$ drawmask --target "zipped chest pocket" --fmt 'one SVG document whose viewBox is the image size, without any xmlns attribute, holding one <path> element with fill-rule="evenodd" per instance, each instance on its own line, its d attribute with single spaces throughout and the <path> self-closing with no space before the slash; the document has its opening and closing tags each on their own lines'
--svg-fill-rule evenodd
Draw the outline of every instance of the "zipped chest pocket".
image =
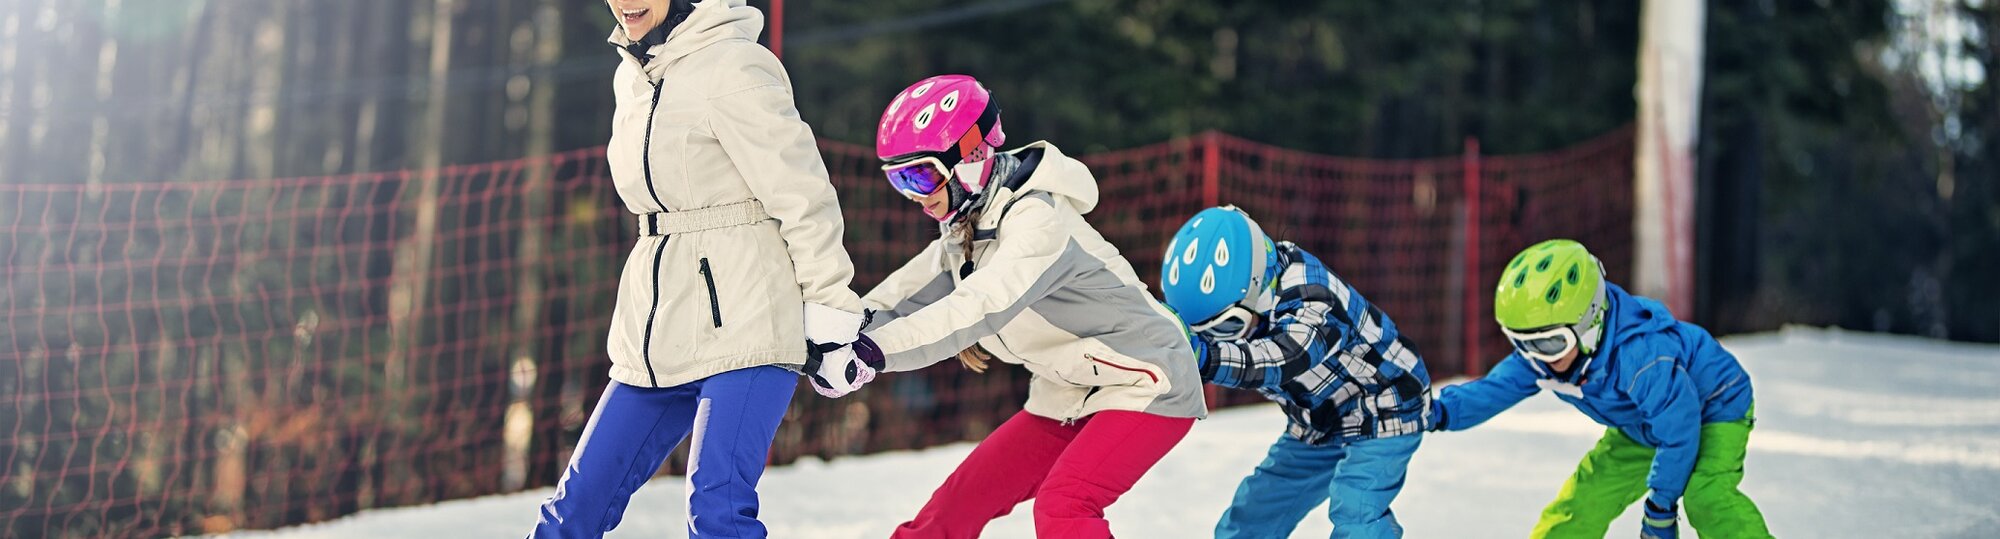
<svg viewBox="0 0 2000 539">
<path fill-rule="evenodd" d="M 714 273 L 707 257 L 699 259 L 699 271 L 705 283 L 713 327 L 720 328 L 723 324 L 719 303 L 719 297 L 714 278 Z"/>
</svg>

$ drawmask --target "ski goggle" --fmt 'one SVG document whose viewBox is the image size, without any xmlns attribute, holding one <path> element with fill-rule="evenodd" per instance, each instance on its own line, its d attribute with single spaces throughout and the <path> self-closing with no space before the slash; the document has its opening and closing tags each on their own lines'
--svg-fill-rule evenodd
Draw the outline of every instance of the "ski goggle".
<svg viewBox="0 0 2000 539">
<path fill-rule="evenodd" d="M 1503 327 L 1502 330 L 1517 352 L 1525 356 L 1545 362 L 1556 362 L 1578 346 L 1580 339 L 1575 329 L 1565 324 L 1537 330 L 1517 331 Z"/>
<path fill-rule="evenodd" d="M 950 178 L 949 170 L 940 159 L 928 156 L 912 160 L 882 165 L 882 169 L 895 189 L 908 197 L 926 197 L 938 191 Z"/>
<path fill-rule="evenodd" d="M 1189 328 L 1195 332 L 1209 339 L 1230 341 L 1241 340 L 1250 335 L 1256 323 L 1256 313 L 1242 306 L 1232 306 L 1206 321 L 1195 324 Z"/>
</svg>

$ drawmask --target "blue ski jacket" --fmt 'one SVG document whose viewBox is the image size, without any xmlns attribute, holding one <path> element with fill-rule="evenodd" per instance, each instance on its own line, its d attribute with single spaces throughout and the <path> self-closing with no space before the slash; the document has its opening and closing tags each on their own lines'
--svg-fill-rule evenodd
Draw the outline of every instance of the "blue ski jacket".
<svg viewBox="0 0 2000 539">
<path fill-rule="evenodd" d="M 1631 438 L 1657 450 L 1647 480 L 1653 503 L 1669 508 L 1682 496 L 1697 457 L 1701 424 L 1743 420 L 1752 405 L 1751 380 L 1736 359 L 1700 326 L 1676 320 L 1664 305 L 1606 282 L 1609 308 L 1603 344 L 1592 356 L 1585 356 L 1567 376 L 1557 376 L 1546 364 L 1511 352 L 1482 379 L 1444 388 L 1434 402 L 1433 429 L 1460 430 L 1472 428 L 1545 388 L 1598 423 L 1619 430 Z"/>
</svg>

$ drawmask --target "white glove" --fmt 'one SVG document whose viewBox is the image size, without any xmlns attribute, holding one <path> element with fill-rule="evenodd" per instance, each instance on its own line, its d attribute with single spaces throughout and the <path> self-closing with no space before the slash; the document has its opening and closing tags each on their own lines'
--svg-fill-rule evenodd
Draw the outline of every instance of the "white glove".
<svg viewBox="0 0 2000 539">
<path fill-rule="evenodd" d="M 815 391 L 828 398 L 838 398 L 856 390 L 873 379 L 878 370 L 863 361 L 857 354 L 854 345 L 809 344 L 808 358 L 805 369 Z"/>
<path fill-rule="evenodd" d="M 809 342 L 820 343 L 846 344 L 855 341 L 866 320 L 865 314 L 845 311 L 837 308 L 815 303 L 805 303 L 803 316 L 804 324 L 804 335 Z"/>
<path fill-rule="evenodd" d="M 846 395 L 873 379 L 877 370 L 859 360 L 852 346 L 865 322 L 866 316 L 815 303 L 806 303 L 804 313 L 805 330 L 808 357 L 801 372 L 811 379 L 815 391 L 826 397 L 835 398 Z"/>
</svg>

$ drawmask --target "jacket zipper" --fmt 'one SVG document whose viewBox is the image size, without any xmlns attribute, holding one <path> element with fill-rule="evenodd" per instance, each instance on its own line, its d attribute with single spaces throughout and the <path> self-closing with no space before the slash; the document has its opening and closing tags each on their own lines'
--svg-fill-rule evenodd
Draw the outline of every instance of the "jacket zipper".
<svg viewBox="0 0 2000 539">
<path fill-rule="evenodd" d="M 1064 426 L 1073 426 L 1083 411 L 1087 406 L 1087 402 L 1090 397 L 1103 388 L 1100 386 L 1092 386 L 1086 393 L 1084 397 L 1080 399 L 1074 411 L 1071 412 L 1070 417 L 1064 419 L 1060 424 Z"/>
<path fill-rule="evenodd" d="M 642 149 L 642 167 L 649 194 L 661 211 L 666 211 L 667 208 L 657 193 L 650 164 L 650 143 L 658 106 L 662 97 L 664 82 L 660 81 L 651 82 L 653 89 Z"/>
<path fill-rule="evenodd" d="M 667 237 L 662 236 L 656 248 L 652 274 L 652 286 L 653 296 L 642 341 L 642 360 L 646 367 L 651 382 L 654 387 L 659 387 L 657 375 L 650 358 L 651 347 L 650 343 L 654 330 L 661 293 L 660 273 Z M 657 193 L 650 164 L 650 145 L 654 123 L 663 88 L 663 81 L 652 82 L 653 92 L 642 144 L 642 170 L 649 194 L 663 212 L 666 208 Z"/>
<path fill-rule="evenodd" d="M 700 259 L 700 271 L 706 284 L 712 317 L 713 326 L 717 328 L 722 327 L 722 320 L 719 308 L 719 300 L 708 258 L 704 257 Z"/>
</svg>

